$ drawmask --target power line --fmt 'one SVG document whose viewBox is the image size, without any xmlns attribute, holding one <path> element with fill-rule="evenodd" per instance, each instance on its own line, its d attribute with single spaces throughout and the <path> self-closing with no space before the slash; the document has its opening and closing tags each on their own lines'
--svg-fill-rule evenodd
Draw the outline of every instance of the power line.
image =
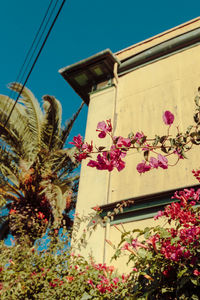
<svg viewBox="0 0 200 300">
<path fill-rule="evenodd" d="M 22 79 L 20 80 L 22 80 L 28 68 L 28 66 L 29 66 L 32 59 L 36 51 L 36 48 L 37 50 L 39 44 L 46 29 L 48 24 L 49 24 L 50 20 L 57 5 L 59 0 L 57 0 L 52 10 L 48 19 L 42 32 L 36 45 L 31 56 L 25 69 L 21 77 Z M 31 46 L 32 48 L 34 45 L 34 41 Z M 51 2 L 52 3 L 53 0 L 51 0 Z M 51 5 L 50 3 L 50 7 Z M 17 80 L 16 81 L 17 83 Z"/>
<path fill-rule="evenodd" d="M 20 76 L 27 61 L 33 47 L 39 35 L 44 23 L 49 11 L 52 4 L 53 0 L 51 0 L 51 1 L 42 20 L 42 21 L 37 31 L 33 41 L 27 53 L 23 63 L 18 74 L 16 79 L 15 82 L 22 81 L 23 78 L 26 70 L 27 70 L 27 68 L 30 62 L 30 59 L 27 66 L 24 71 L 22 76 Z M 11 98 L 11 97 L 14 92 L 12 89 L 9 94 L 7 99 Z M 34 54 L 35 50 L 34 48 L 34 51 L 31 57 L 32 58 Z"/>
<path fill-rule="evenodd" d="M 44 40 L 36 57 L 26 78 L 22 87 L 12 108 L 6 121 L 4 125 L 4 129 L 5 128 L 15 107 L 24 88 L 31 74 L 38 59 L 43 49 L 50 34 L 60 13 L 63 7 L 66 0 L 63 0 L 57 13 L 50 27 Z"/>
</svg>

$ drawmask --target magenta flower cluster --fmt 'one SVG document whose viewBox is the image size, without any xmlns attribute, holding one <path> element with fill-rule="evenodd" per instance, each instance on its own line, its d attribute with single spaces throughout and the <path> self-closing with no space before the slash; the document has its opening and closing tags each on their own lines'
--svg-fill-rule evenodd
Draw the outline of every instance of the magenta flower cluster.
<svg viewBox="0 0 200 300">
<path fill-rule="evenodd" d="M 154 219 L 156 220 L 165 217 L 170 227 L 165 229 L 158 226 L 158 230 L 153 230 L 154 234 L 140 240 L 127 235 L 127 241 L 120 246 L 120 251 L 128 251 L 131 257 L 134 257 L 135 265 L 133 269 L 134 274 L 141 271 L 141 266 L 139 265 L 140 255 L 140 249 L 146 250 L 147 256 L 149 252 L 153 253 L 153 256 L 158 255 L 159 267 L 162 274 L 167 278 L 173 276 L 174 272 L 178 272 L 177 270 L 187 266 L 193 276 L 200 277 L 199 259 L 200 239 L 200 211 L 196 206 L 200 201 L 200 189 L 195 190 L 192 188 L 176 192 L 172 198 L 176 201 L 166 206 L 164 210 L 158 212 Z M 143 276 L 150 280 L 155 281 L 152 277 L 142 272 Z M 144 252 L 142 252 L 143 257 L 144 257 Z M 143 259 L 141 264 L 144 264 Z"/>
<path fill-rule="evenodd" d="M 166 157 L 160 154 L 159 153 L 157 159 L 154 157 L 150 157 L 149 162 L 143 160 L 142 162 L 137 165 L 137 170 L 140 174 L 148 171 L 155 168 L 158 169 L 158 167 L 162 168 L 163 169 L 167 169 L 168 167 L 168 161 Z"/>
<path fill-rule="evenodd" d="M 132 148 L 140 149 L 145 152 L 154 152 L 154 147 L 146 143 L 146 137 L 143 132 L 136 132 L 136 134 L 131 136 L 127 138 L 120 136 L 113 136 L 112 132 L 113 128 L 110 119 L 98 123 L 96 131 L 99 132 L 98 137 L 102 139 L 107 136 L 111 136 L 112 144 L 109 150 L 103 150 L 106 148 L 104 147 L 95 148 L 98 150 L 93 152 L 93 144 L 84 143 L 83 138 L 79 135 L 74 137 L 73 142 L 69 142 L 77 148 L 77 152 L 75 155 L 76 160 L 80 162 L 84 159 L 91 157 L 91 154 L 97 153 L 96 159 L 91 159 L 87 165 L 98 170 L 106 170 L 110 172 L 115 168 L 119 171 L 122 171 L 125 167 L 125 161 L 123 160 L 126 156 L 127 152 Z M 163 155 L 156 153 L 157 157 L 153 156 L 148 159 L 144 160 L 137 165 L 137 170 L 140 174 L 151 170 L 160 168 L 164 169 L 168 169 L 168 159 Z M 165 111 L 163 115 L 163 120 L 165 124 L 171 126 L 174 120 L 174 115 L 169 111 Z M 179 149 L 173 152 L 178 155 L 179 158 L 183 158 Z"/>
</svg>

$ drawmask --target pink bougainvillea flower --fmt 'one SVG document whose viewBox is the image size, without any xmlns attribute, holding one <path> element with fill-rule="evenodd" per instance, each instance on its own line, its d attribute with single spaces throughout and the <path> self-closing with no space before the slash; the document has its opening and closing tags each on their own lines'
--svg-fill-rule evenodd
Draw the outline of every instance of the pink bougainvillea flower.
<svg viewBox="0 0 200 300">
<path fill-rule="evenodd" d="M 101 154 L 98 154 L 96 162 L 95 160 L 90 160 L 88 164 L 87 165 L 91 167 L 94 167 L 99 170 L 107 170 L 110 172 L 115 168 L 119 171 L 123 170 L 125 167 L 125 162 L 121 160 L 126 156 L 126 153 L 115 147 L 117 146 L 113 145 L 110 151 L 106 151 Z"/>
<path fill-rule="evenodd" d="M 200 276 L 200 270 L 199 272 L 196 268 L 193 273 L 195 276 Z"/>
<path fill-rule="evenodd" d="M 92 280 L 90 279 L 86 282 L 94 288 L 95 287 Z"/>
<path fill-rule="evenodd" d="M 128 138 L 124 138 L 120 136 L 114 139 L 117 139 L 117 144 L 116 142 L 117 147 L 121 147 L 119 148 L 124 147 L 130 147 L 131 145 L 131 140 Z"/>
<path fill-rule="evenodd" d="M 159 165 L 159 163 L 157 159 L 153 157 L 150 157 L 150 158 L 149 162 L 151 167 L 154 168 L 156 168 L 157 169 Z"/>
<path fill-rule="evenodd" d="M 137 272 L 138 272 L 138 270 L 135 266 L 132 270 L 132 271 Z"/>
<path fill-rule="evenodd" d="M 141 132 L 137 132 L 134 137 L 134 138 L 138 144 L 142 144 L 142 140 L 145 136 L 143 132 L 139 133 Z"/>
<path fill-rule="evenodd" d="M 170 271 L 172 270 L 168 269 L 166 269 L 162 272 L 164 276 L 169 277 L 170 275 Z"/>
<path fill-rule="evenodd" d="M 81 149 L 81 148 L 83 144 L 83 139 L 81 135 L 79 133 L 78 135 L 73 137 L 73 142 L 69 142 L 69 144 L 71 144 L 75 146 L 76 148 Z"/>
<path fill-rule="evenodd" d="M 116 278 L 113 278 L 113 281 L 115 285 L 119 282 L 119 278 L 118 277 L 114 277 Z"/>
<path fill-rule="evenodd" d="M 183 155 L 182 154 L 180 149 L 176 149 L 175 151 L 174 149 L 174 153 L 178 155 L 179 159 L 184 159 Z"/>
<path fill-rule="evenodd" d="M 88 157 L 88 154 L 84 152 L 80 152 L 82 153 L 76 154 L 74 155 L 75 159 L 80 162 Z"/>
<path fill-rule="evenodd" d="M 112 275 L 112 273 L 115 269 L 115 267 L 113 266 L 108 266 L 108 270 Z"/>
<path fill-rule="evenodd" d="M 174 120 L 174 115 L 169 111 L 165 111 L 163 115 L 163 120 L 166 125 L 169 125 L 173 124 Z"/>
<path fill-rule="evenodd" d="M 167 169 L 168 167 L 168 161 L 166 157 L 160 154 L 158 154 L 158 163 L 159 167 L 164 168 L 162 169 Z"/>
<path fill-rule="evenodd" d="M 151 151 L 153 147 L 151 145 L 147 144 L 145 144 L 142 149 L 142 151 Z"/>
<path fill-rule="evenodd" d="M 111 121 L 110 118 L 108 121 L 107 119 L 105 123 L 105 121 L 99 122 L 97 125 L 97 129 L 95 130 L 101 132 L 98 135 L 99 138 L 105 138 L 107 134 L 107 133 L 112 132 L 112 128 Z"/>
<path fill-rule="evenodd" d="M 151 168 L 151 166 L 147 164 L 147 162 L 146 161 L 142 161 L 142 163 L 139 163 L 136 168 L 137 170 L 140 174 L 143 173 L 144 173 L 150 170 Z"/>
<path fill-rule="evenodd" d="M 56 287 L 58 285 L 52 282 L 49 282 L 49 285 L 52 287 Z"/>
<path fill-rule="evenodd" d="M 164 215 L 164 212 L 162 211 L 158 211 L 157 215 L 155 217 L 154 215 L 154 220 L 156 220 Z"/>
<path fill-rule="evenodd" d="M 82 145 L 82 150 L 87 151 L 85 152 L 91 153 L 93 149 L 93 144 L 91 141 L 91 144 L 86 143 Z"/>
</svg>

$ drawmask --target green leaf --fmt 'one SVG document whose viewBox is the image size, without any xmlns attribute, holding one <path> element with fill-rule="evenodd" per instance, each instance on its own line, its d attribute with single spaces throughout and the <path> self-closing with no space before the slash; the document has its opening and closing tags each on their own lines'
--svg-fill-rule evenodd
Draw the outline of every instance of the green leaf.
<svg viewBox="0 0 200 300">
<path fill-rule="evenodd" d="M 178 278 L 182 277 L 187 271 L 189 269 L 186 268 L 178 272 Z"/>
<path fill-rule="evenodd" d="M 199 124 L 199 113 L 195 113 L 197 114 L 194 114 L 194 119 L 195 123 Z"/>
<path fill-rule="evenodd" d="M 191 130 L 193 127 L 193 125 L 191 125 L 187 127 L 186 133 L 189 134 Z"/>
<path fill-rule="evenodd" d="M 155 138 L 154 143 L 153 141 L 153 146 L 157 146 L 158 142 L 159 144 L 160 138 L 160 137 L 156 135 Z"/>
<path fill-rule="evenodd" d="M 149 150 L 145 151 L 144 152 L 144 158 L 147 162 L 148 161 L 149 151 Z"/>
<path fill-rule="evenodd" d="M 193 300 L 199 300 L 199 296 L 198 296 L 194 294 L 193 294 L 191 298 Z"/>
<path fill-rule="evenodd" d="M 81 300 L 85 300 L 90 299 L 92 298 L 91 294 L 90 296 L 86 291 L 81 298 Z"/>
<path fill-rule="evenodd" d="M 199 103 L 200 97 L 198 96 L 196 96 L 194 100 L 197 107 L 198 106 L 199 108 Z"/>
<path fill-rule="evenodd" d="M 131 139 L 134 137 L 134 133 L 132 132 L 131 131 L 128 135 L 128 138 Z"/>
<path fill-rule="evenodd" d="M 161 151 L 164 151 L 162 152 L 167 153 L 167 151 L 166 147 L 162 146 L 161 147 Z"/>
<path fill-rule="evenodd" d="M 99 148 L 98 146 L 98 151 L 101 151 L 105 149 L 107 147 L 101 146 Z"/>
<path fill-rule="evenodd" d="M 175 139 L 170 138 L 169 140 L 171 145 L 171 147 L 175 147 L 176 146 L 176 142 Z"/>
<path fill-rule="evenodd" d="M 190 279 L 190 280 L 194 285 L 198 285 L 198 280 L 196 279 Z"/>
<path fill-rule="evenodd" d="M 160 143 L 162 143 L 166 140 L 167 136 L 162 136 L 160 139 Z"/>
</svg>

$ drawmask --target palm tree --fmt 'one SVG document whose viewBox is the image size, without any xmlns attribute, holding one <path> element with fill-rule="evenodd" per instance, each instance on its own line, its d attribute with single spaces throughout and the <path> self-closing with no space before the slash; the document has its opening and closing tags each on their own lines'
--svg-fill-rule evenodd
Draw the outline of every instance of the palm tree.
<svg viewBox="0 0 200 300">
<path fill-rule="evenodd" d="M 24 88 L 21 94 L 21 96 L 6 125 L 4 126 L 15 101 L 4 95 L 0 95 L 0 206 L 2 212 L 0 216 L 0 238 L 4 239 L 9 232 L 19 241 L 22 232 L 32 244 L 37 238 L 42 236 L 48 227 L 56 229 L 64 225 L 68 227 L 72 225 L 72 221 L 69 216 L 69 212 L 73 207 L 75 200 L 74 196 L 77 187 L 78 175 L 74 175 L 74 170 L 79 165 L 74 158 L 75 148 L 64 148 L 66 142 L 74 122 L 83 106 L 83 102 L 73 117 L 67 123 L 64 128 L 61 128 L 62 107 L 60 103 L 55 97 L 46 95 L 43 98 L 44 103 L 42 111 L 37 100 L 29 89 Z M 22 87 L 20 83 L 13 83 L 9 86 L 11 90 L 19 93 Z"/>
</svg>

